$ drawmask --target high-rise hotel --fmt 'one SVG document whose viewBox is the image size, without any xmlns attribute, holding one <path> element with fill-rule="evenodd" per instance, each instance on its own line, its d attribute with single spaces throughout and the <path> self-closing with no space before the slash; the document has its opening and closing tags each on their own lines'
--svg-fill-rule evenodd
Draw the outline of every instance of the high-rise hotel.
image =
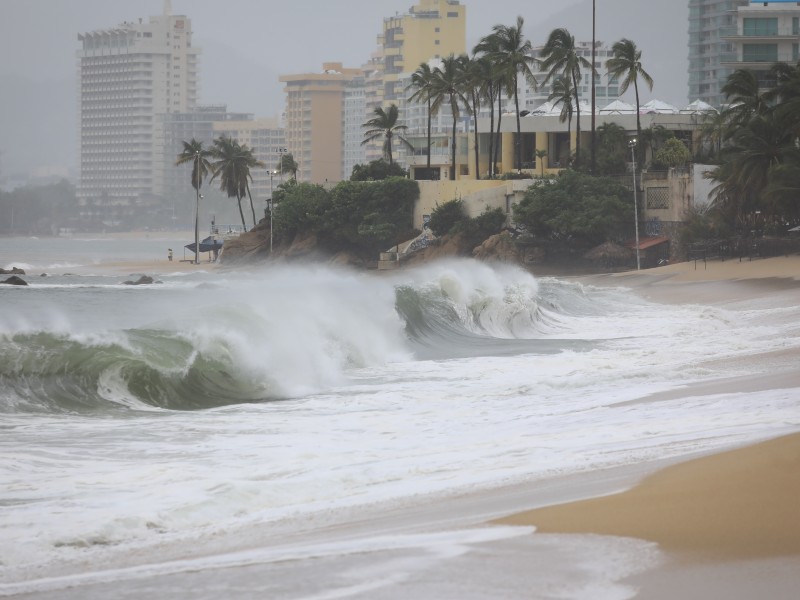
<svg viewBox="0 0 800 600">
<path fill-rule="evenodd" d="M 165 0 L 163 16 L 150 17 L 149 22 L 124 22 L 116 27 L 79 34 L 78 39 L 82 46 L 78 52 L 79 84 L 80 160 L 80 181 L 77 195 L 84 202 L 99 200 L 105 203 L 128 203 L 143 195 L 161 193 L 164 186 L 165 147 L 157 132 L 160 120 L 158 114 L 186 112 L 194 108 L 197 99 L 199 50 L 192 47 L 191 21 L 185 16 L 171 15 L 170 2 Z"/>
</svg>

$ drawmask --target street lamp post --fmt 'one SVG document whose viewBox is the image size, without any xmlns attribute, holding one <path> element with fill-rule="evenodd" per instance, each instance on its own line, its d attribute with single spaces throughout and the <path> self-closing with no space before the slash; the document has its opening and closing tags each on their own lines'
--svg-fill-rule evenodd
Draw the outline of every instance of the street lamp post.
<svg viewBox="0 0 800 600">
<path fill-rule="evenodd" d="M 199 150 L 195 152 L 195 179 L 196 199 L 195 222 L 195 264 L 199 264 L 199 203 L 200 195 L 199 191 L 200 183 L 200 152 Z"/>
<path fill-rule="evenodd" d="M 270 230 L 270 258 L 273 250 L 273 211 L 274 207 L 273 190 L 273 177 L 276 171 L 270 171 L 270 197 L 268 201 L 269 203 Z"/>
<path fill-rule="evenodd" d="M 639 228 L 638 227 L 638 209 L 637 190 L 636 173 L 635 150 L 637 143 L 637 139 L 633 137 L 628 144 L 631 149 L 632 163 L 634 200 L 635 218 L 635 245 L 637 270 L 640 270 Z"/>
</svg>

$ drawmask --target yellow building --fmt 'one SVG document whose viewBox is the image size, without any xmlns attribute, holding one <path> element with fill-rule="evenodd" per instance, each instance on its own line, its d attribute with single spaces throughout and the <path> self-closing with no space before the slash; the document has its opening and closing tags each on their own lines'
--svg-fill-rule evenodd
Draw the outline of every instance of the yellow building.
<svg viewBox="0 0 800 600">
<path fill-rule="evenodd" d="M 343 112 L 345 92 L 349 83 L 363 75 L 362 69 L 344 68 L 341 63 L 324 63 L 322 73 L 283 75 L 279 80 L 285 84 L 286 102 L 286 146 L 299 166 L 298 180 L 314 183 L 336 182 L 341 179 L 343 159 Z"/>
<path fill-rule="evenodd" d="M 415 71 L 421 63 L 425 63 L 434 58 L 443 58 L 452 54 L 458 55 L 466 52 L 466 7 L 457 0 L 420 0 L 419 4 L 412 6 L 407 14 L 384 18 L 383 31 L 377 42 L 383 49 L 384 93 L 384 101 L 389 102 L 404 94 L 404 90 L 396 84 L 400 74 Z"/>
</svg>

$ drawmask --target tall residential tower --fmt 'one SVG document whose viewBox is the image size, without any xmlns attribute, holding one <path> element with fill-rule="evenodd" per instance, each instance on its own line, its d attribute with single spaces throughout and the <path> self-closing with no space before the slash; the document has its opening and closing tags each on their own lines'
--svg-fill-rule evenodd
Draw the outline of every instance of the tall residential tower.
<svg viewBox="0 0 800 600">
<path fill-rule="evenodd" d="M 80 130 L 80 179 L 78 194 L 81 201 L 98 201 L 110 204 L 129 204 L 144 194 L 163 194 L 164 180 L 165 147 L 157 132 L 160 120 L 157 116 L 167 113 L 190 111 L 196 104 L 198 81 L 197 59 L 199 51 L 192 46 L 191 22 L 186 16 L 170 14 L 170 2 L 166 0 L 163 15 L 150 18 L 146 24 L 125 22 L 114 28 L 78 34 L 82 49 L 78 50 Z"/>
<path fill-rule="evenodd" d="M 736 33 L 736 8 L 749 4 L 747 0 L 689 0 L 689 101 L 701 100 L 717 107 L 722 105 L 725 99 L 721 92 L 721 88 L 733 70 L 730 66 L 726 66 L 734 57 L 734 48 L 732 43 L 725 37 Z"/>
</svg>

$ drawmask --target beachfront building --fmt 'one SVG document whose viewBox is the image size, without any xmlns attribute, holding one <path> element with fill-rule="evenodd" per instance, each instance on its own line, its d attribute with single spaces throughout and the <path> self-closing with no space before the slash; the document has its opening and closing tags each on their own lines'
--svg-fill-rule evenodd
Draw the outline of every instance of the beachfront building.
<svg viewBox="0 0 800 600">
<path fill-rule="evenodd" d="M 299 165 L 298 180 L 314 183 L 337 182 L 343 177 L 345 138 L 344 128 L 346 100 L 353 101 L 359 78 L 363 80 L 364 72 L 358 68 L 344 68 L 341 63 L 324 63 L 321 73 L 313 73 L 282 75 L 279 80 L 285 84 L 286 101 L 285 120 L 286 147 Z M 357 119 L 350 115 L 347 124 L 354 127 Z M 354 134 L 350 132 L 347 137 L 349 141 Z M 361 123 L 367 119 L 365 114 Z"/>
<path fill-rule="evenodd" d="M 610 47 L 602 42 L 597 42 L 595 53 L 595 65 L 596 73 L 594 77 L 595 93 L 595 104 L 599 107 L 605 106 L 619 98 L 619 84 L 618 79 L 609 75 L 605 66 L 608 59 L 612 58 L 614 54 Z M 533 73 L 538 86 L 531 86 L 525 78 L 520 78 L 519 86 L 520 110 L 532 111 L 546 103 L 553 88 L 553 79 L 544 84 L 548 73 L 542 71 Z M 591 103 L 591 97 L 592 75 L 589 68 L 581 65 L 580 70 L 581 78 L 578 87 L 578 92 L 581 99 Z M 576 50 L 579 55 L 591 62 L 592 58 L 592 42 L 576 42 Z M 544 45 L 533 48 L 534 57 L 540 58 Z M 506 100 L 513 103 L 513 97 Z M 513 104 L 508 105 L 513 110 Z"/>
<path fill-rule="evenodd" d="M 735 26 L 722 39 L 731 45 L 732 51 L 722 63 L 729 70 L 740 69 L 753 70 L 764 88 L 772 87 L 774 83 L 768 75 L 769 68 L 776 62 L 796 64 L 800 58 L 800 2 L 773 1 L 767 2 L 752 2 L 748 5 L 739 7 L 736 13 Z"/>
<path fill-rule="evenodd" d="M 113 28 L 78 34 L 81 47 L 77 53 L 80 132 L 80 176 L 77 194 L 81 202 L 127 205 L 144 196 L 162 195 L 164 188 L 164 148 L 157 130 L 160 114 L 188 112 L 196 105 L 198 84 L 198 49 L 192 46 L 191 20 L 183 15 L 172 15 L 169 0 L 164 5 L 164 14 L 150 18 L 148 22 L 125 22 Z"/>
</svg>

